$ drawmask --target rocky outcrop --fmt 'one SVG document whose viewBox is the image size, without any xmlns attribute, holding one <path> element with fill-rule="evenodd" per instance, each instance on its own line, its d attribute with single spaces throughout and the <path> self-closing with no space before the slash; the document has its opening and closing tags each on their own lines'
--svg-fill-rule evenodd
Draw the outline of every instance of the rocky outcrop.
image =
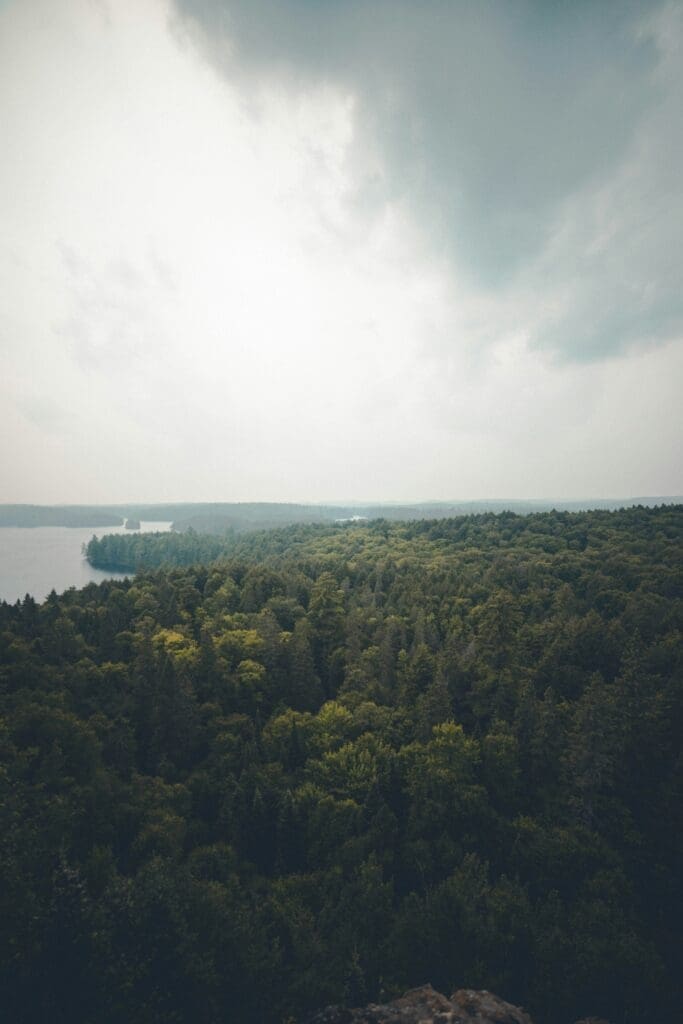
<svg viewBox="0 0 683 1024">
<path fill-rule="evenodd" d="M 480 991 L 464 989 L 455 992 L 451 997 L 455 1015 L 453 1019 L 454 1024 L 532 1024 L 531 1018 L 524 1010 L 505 1001 L 485 990 Z"/>
<path fill-rule="evenodd" d="M 434 990 L 429 984 L 409 991 L 399 998 L 387 1004 L 373 1004 L 361 1009 L 347 1009 L 339 1007 L 329 1007 L 313 1017 L 308 1024 L 532 1024 L 531 1018 L 522 1010 L 486 991 L 458 990 L 449 999 Z"/>
</svg>

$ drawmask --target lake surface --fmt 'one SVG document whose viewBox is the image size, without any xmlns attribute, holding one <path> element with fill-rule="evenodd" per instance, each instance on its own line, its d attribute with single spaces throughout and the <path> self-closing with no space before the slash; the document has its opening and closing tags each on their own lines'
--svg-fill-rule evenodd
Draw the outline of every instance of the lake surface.
<svg viewBox="0 0 683 1024">
<path fill-rule="evenodd" d="M 70 587 L 82 587 L 89 583 L 115 578 L 122 579 L 133 574 L 94 569 L 83 556 L 82 547 L 95 535 L 144 532 L 170 530 L 171 522 L 142 522 L 140 531 L 126 530 L 124 526 L 91 528 L 44 527 L 28 528 L 0 527 L 0 599 L 12 603 L 29 593 L 38 601 L 43 601 L 53 589 L 59 594 Z"/>
</svg>

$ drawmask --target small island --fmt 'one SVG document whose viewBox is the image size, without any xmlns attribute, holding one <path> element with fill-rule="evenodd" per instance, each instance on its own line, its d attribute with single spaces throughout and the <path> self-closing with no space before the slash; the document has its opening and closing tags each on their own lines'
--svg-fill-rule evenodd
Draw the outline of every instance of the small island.
<svg viewBox="0 0 683 1024">
<path fill-rule="evenodd" d="M 127 518 L 125 522 L 125 529 L 130 530 L 141 530 L 141 523 L 139 519 L 131 518 Z"/>
</svg>

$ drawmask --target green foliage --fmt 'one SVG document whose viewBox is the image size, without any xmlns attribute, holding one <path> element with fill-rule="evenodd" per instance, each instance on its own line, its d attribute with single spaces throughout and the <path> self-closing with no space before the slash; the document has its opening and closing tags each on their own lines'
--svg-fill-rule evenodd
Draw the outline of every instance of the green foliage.
<svg viewBox="0 0 683 1024">
<path fill-rule="evenodd" d="M 681 738 L 683 727 L 683 507 L 612 512 L 484 515 L 404 523 L 304 526 L 224 538 L 190 533 L 105 537 L 89 546 L 99 564 L 151 567 L 134 578 L 0 608 L 0 994 L 6 1017 L 14 1021 L 217 1022 L 236 1020 L 281 1024 L 327 1002 L 364 1002 L 428 980 L 447 991 L 459 985 L 492 988 L 552 1024 L 595 1013 L 617 1021 L 674 1019 L 681 995 Z"/>
</svg>

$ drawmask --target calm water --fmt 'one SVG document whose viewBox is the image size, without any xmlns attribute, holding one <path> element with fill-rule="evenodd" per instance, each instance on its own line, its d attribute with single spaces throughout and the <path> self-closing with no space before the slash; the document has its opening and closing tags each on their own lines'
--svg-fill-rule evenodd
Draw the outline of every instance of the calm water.
<svg viewBox="0 0 683 1024">
<path fill-rule="evenodd" d="M 125 578 L 125 574 L 93 569 L 82 554 L 82 545 L 90 540 L 93 534 L 128 533 L 122 525 L 118 527 L 80 528 L 48 527 L 26 528 L 0 527 L 0 599 L 12 603 L 29 593 L 40 602 L 54 589 L 59 593 L 73 586 L 80 588 L 90 582 L 100 582 L 105 579 Z M 141 532 L 169 530 L 171 524 L 158 522 L 141 522 Z"/>
</svg>

